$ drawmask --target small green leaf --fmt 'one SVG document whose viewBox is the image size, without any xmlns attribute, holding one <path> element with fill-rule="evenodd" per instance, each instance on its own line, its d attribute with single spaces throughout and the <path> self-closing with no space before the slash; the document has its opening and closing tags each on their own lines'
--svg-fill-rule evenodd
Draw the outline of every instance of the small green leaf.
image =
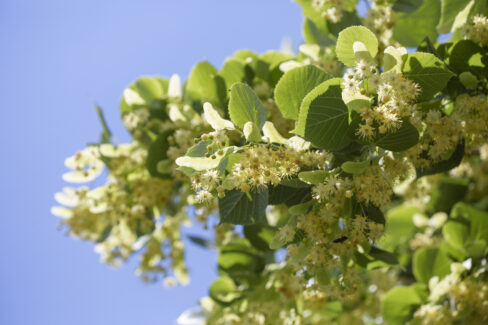
<svg viewBox="0 0 488 325">
<path fill-rule="evenodd" d="M 452 209 L 451 216 L 456 218 L 461 217 L 465 219 L 470 221 L 470 237 L 476 240 L 483 240 L 488 243 L 488 213 L 477 209 L 463 202 L 458 202 Z"/>
<path fill-rule="evenodd" d="M 252 224 L 263 219 L 268 202 L 268 190 L 260 191 L 255 191 L 249 192 L 252 200 L 249 199 L 245 192 L 237 190 L 225 191 L 225 197 L 219 199 L 219 209 L 220 219 L 222 223 L 241 224 L 245 225 L 248 224 Z"/>
<path fill-rule="evenodd" d="M 437 26 L 438 33 L 449 33 L 457 15 L 472 1 L 469 0 L 443 0 L 441 3 L 441 15 L 439 23 Z"/>
<path fill-rule="evenodd" d="M 393 38 L 406 47 L 415 47 L 419 45 L 426 36 L 433 40 L 437 39 L 437 34 L 436 27 L 438 23 L 441 12 L 440 1 L 424 0 L 421 6 L 413 12 L 400 14 L 395 15 L 396 21 L 393 30 Z"/>
<path fill-rule="evenodd" d="M 406 77 L 419 84 L 421 88 L 421 93 L 419 101 L 426 101 L 430 99 L 438 92 L 445 88 L 450 78 L 454 76 L 454 73 L 447 69 L 442 61 L 430 53 L 417 52 L 408 54 L 403 57 L 404 62 L 403 65 L 402 70 Z"/>
<path fill-rule="evenodd" d="M 135 86 L 139 95 L 145 102 L 149 104 L 154 100 L 162 98 L 166 93 L 164 88 L 160 81 L 156 78 L 152 77 L 141 77 L 135 82 Z"/>
<path fill-rule="evenodd" d="M 445 239 L 449 244 L 455 248 L 460 250 L 464 250 L 465 243 L 469 234 L 469 227 L 465 224 L 457 220 L 451 220 L 444 224 L 442 229 L 442 233 Z"/>
<path fill-rule="evenodd" d="M 266 119 L 266 111 L 260 100 L 251 88 L 247 84 L 241 83 L 234 83 L 231 88 L 229 107 L 229 113 L 232 121 L 241 128 L 243 128 L 246 122 L 253 122 L 261 129 Z"/>
<path fill-rule="evenodd" d="M 170 169 L 165 173 L 160 172 L 157 167 L 159 162 L 168 158 L 166 153 L 169 148 L 168 137 L 171 135 L 172 131 L 166 131 L 159 135 L 149 148 L 146 160 L 146 166 L 151 176 L 156 177 L 168 178 L 170 174 Z"/>
<path fill-rule="evenodd" d="M 319 184 L 324 182 L 324 181 L 330 173 L 324 170 L 316 170 L 312 171 L 309 171 L 301 172 L 297 175 L 300 180 L 309 184 Z"/>
<path fill-rule="evenodd" d="M 276 232 L 276 230 L 269 226 L 265 225 L 244 225 L 244 235 L 256 249 L 263 251 L 268 251 L 273 249 L 270 248 L 270 244 Z"/>
<path fill-rule="evenodd" d="M 231 58 L 226 60 L 222 68 L 219 72 L 219 75 L 224 79 L 227 90 L 232 85 L 237 82 L 241 82 L 245 81 L 246 77 L 246 73 L 245 64 L 240 60 Z"/>
<path fill-rule="evenodd" d="M 298 117 L 301 103 L 305 96 L 318 85 L 330 78 L 324 71 L 312 65 L 308 65 L 301 67 L 295 68 L 285 73 L 278 83 L 275 89 L 275 100 L 283 116 L 290 119 L 296 120 Z"/>
<path fill-rule="evenodd" d="M 352 26 L 345 29 L 340 32 L 337 41 L 336 48 L 336 52 L 338 59 L 346 65 L 351 67 L 355 65 L 356 61 L 356 56 L 353 49 L 354 42 L 360 42 L 364 44 L 368 50 L 370 55 L 374 58 L 378 51 L 378 41 L 375 35 L 370 30 L 365 27 L 361 26 Z"/>
<path fill-rule="evenodd" d="M 216 247 L 215 243 L 211 240 L 203 238 L 203 237 L 191 235 L 187 235 L 188 239 L 193 243 L 201 247 L 208 249 L 215 249 Z"/>
<path fill-rule="evenodd" d="M 460 81 L 466 89 L 473 88 L 477 86 L 478 84 L 478 80 L 475 75 L 468 71 L 464 71 L 466 72 L 462 72 L 459 76 L 459 79 Z"/>
<path fill-rule="evenodd" d="M 422 282 L 427 284 L 432 276 L 437 276 L 442 277 L 450 273 L 450 266 L 452 261 L 444 251 L 436 247 L 425 247 L 418 250 L 414 253 L 412 263 L 413 272 L 417 281 Z"/>
<path fill-rule="evenodd" d="M 291 215 L 301 215 L 305 214 L 309 210 L 313 203 L 313 202 L 311 199 L 310 201 L 291 206 L 288 210 Z"/>
<path fill-rule="evenodd" d="M 387 211 L 386 217 L 387 223 L 386 222 L 385 234 L 380 240 L 381 246 L 387 249 L 393 250 L 399 245 L 407 242 L 413 234 L 415 230 L 415 226 L 413 222 L 413 216 L 416 214 L 424 214 L 419 208 L 410 206 L 401 205 Z"/>
<path fill-rule="evenodd" d="M 342 79 L 338 78 L 334 78 L 326 81 L 312 90 L 303 100 L 300 110 L 297 126 L 294 132 L 302 136 L 316 146 L 323 149 L 330 150 L 338 150 L 347 146 L 351 141 L 348 131 L 349 126 L 348 122 L 349 118 L 348 108 L 344 103 L 342 99 L 342 90 L 340 86 Z"/>
<path fill-rule="evenodd" d="M 223 276 L 218 279 L 212 283 L 209 289 L 209 294 L 211 298 L 217 302 L 222 305 L 227 306 L 231 304 L 241 296 L 237 288 L 232 279 L 226 276 Z"/>
<path fill-rule="evenodd" d="M 296 187 L 286 186 L 281 184 L 274 187 L 269 188 L 269 205 L 275 205 L 284 203 L 288 206 L 291 206 L 305 202 L 311 200 L 310 187 Z"/>
<path fill-rule="evenodd" d="M 397 286 L 390 290 L 385 296 L 382 305 L 382 315 L 389 325 L 404 325 L 411 319 L 415 310 L 426 301 L 427 291 L 423 286 L 417 284 L 412 286 Z"/>
<path fill-rule="evenodd" d="M 474 42 L 470 40 L 462 40 L 455 43 L 451 49 L 449 57 L 449 66 L 458 74 L 469 71 L 482 78 L 488 73 L 487 63 L 485 51 L 479 45 Z"/>
<path fill-rule="evenodd" d="M 105 119 L 104 116 L 103 112 L 100 106 L 96 105 L 95 104 L 96 111 L 103 129 L 101 135 L 100 139 L 100 143 L 110 143 L 110 140 L 112 135 L 110 130 L 109 129 Z"/>
<path fill-rule="evenodd" d="M 350 161 L 346 161 L 348 162 L 344 162 L 341 166 L 341 169 L 345 172 L 350 174 L 359 175 L 363 173 L 370 164 L 370 162 L 368 161 L 362 161 L 358 162 Z"/>
<path fill-rule="evenodd" d="M 405 12 L 410 13 L 408 12 L 413 12 L 419 8 L 422 4 L 424 0 L 396 0 L 392 8 L 395 12 Z"/>
<path fill-rule="evenodd" d="M 359 265 L 368 269 L 374 269 L 384 267 L 394 266 L 398 266 L 399 262 L 397 256 L 393 253 L 384 250 L 374 246 L 366 253 L 356 253 L 357 261 Z"/>
<path fill-rule="evenodd" d="M 325 33 L 320 30 L 314 22 L 314 21 L 309 18 L 305 18 L 303 29 L 303 36 L 306 43 L 313 44 L 317 44 L 321 46 L 328 46 L 334 44 L 334 41 Z"/>
<path fill-rule="evenodd" d="M 464 198 L 467 192 L 468 188 L 468 180 L 466 179 L 449 177 L 450 176 L 442 176 L 439 180 L 439 184 L 431 191 L 430 195 L 430 199 L 427 205 L 428 209 L 433 212 L 441 211 L 449 213 L 453 205 Z"/>
<path fill-rule="evenodd" d="M 226 96 L 224 79 L 218 75 L 218 71 L 208 61 L 203 61 L 194 66 L 186 83 L 186 92 L 191 99 L 203 102 L 208 101 L 216 105 L 222 105 Z"/>
<path fill-rule="evenodd" d="M 260 252 L 256 250 L 246 238 L 238 238 L 220 247 L 217 262 L 220 271 L 226 274 L 236 281 L 242 283 L 242 281 L 247 281 L 256 277 L 262 270 L 264 266 L 264 260 Z"/>
<path fill-rule="evenodd" d="M 419 134 L 417 130 L 411 123 L 406 120 L 404 120 L 401 127 L 394 133 L 387 133 L 383 135 L 379 135 L 375 142 L 376 145 L 384 149 L 396 152 L 404 151 L 413 146 L 417 144 L 419 139 Z"/>
</svg>

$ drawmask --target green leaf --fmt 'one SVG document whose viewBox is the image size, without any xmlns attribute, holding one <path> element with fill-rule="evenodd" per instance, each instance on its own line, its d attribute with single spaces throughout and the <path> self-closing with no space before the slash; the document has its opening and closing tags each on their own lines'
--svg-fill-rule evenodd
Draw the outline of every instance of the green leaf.
<svg viewBox="0 0 488 325">
<path fill-rule="evenodd" d="M 275 51 L 268 51 L 261 55 L 261 60 L 265 62 L 269 65 L 269 75 L 268 82 L 271 87 L 275 87 L 278 82 L 283 75 L 283 71 L 280 70 L 280 64 L 287 61 L 293 59 L 293 56 L 291 55 Z"/>
<path fill-rule="evenodd" d="M 227 90 L 232 85 L 237 82 L 242 82 L 246 80 L 246 73 L 245 64 L 240 60 L 231 58 L 226 60 L 222 68 L 219 72 L 219 75 L 224 79 Z"/>
<path fill-rule="evenodd" d="M 378 146 L 384 149 L 397 152 L 403 151 L 417 144 L 419 138 L 419 134 L 417 130 L 411 123 L 406 120 L 404 120 L 399 130 L 394 133 L 387 133 L 383 135 L 379 135 L 375 143 Z"/>
<path fill-rule="evenodd" d="M 468 71 L 464 71 L 466 72 L 462 72 L 459 76 L 459 79 L 460 81 L 466 89 L 473 88 L 475 88 L 478 84 L 479 81 L 478 80 L 475 75 Z"/>
<path fill-rule="evenodd" d="M 390 290 L 385 296 L 382 305 L 382 314 L 387 323 L 391 325 L 405 325 L 412 317 L 414 312 L 419 306 L 425 302 L 427 294 L 427 290 L 423 287 L 417 284 L 412 286 L 397 286 Z"/>
<path fill-rule="evenodd" d="M 433 55 L 428 53 L 417 52 L 408 54 L 403 57 L 404 60 L 402 70 L 406 77 L 412 80 L 420 85 L 422 91 L 418 101 L 426 101 L 430 99 L 438 92 L 445 88 L 449 79 L 455 75 L 451 71 L 447 69 L 442 61 Z"/>
<path fill-rule="evenodd" d="M 165 131 L 157 137 L 155 141 L 151 145 L 148 150 L 146 161 L 146 167 L 152 177 L 166 178 L 170 177 L 171 172 L 169 169 L 166 173 L 162 173 L 158 170 L 157 166 L 159 162 L 168 158 L 166 153 L 169 148 L 168 137 L 171 135 L 172 131 Z"/>
<path fill-rule="evenodd" d="M 323 182 L 327 177 L 330 173 L 324 170 L 316 170 L 312 171 L 307 171 L 301 172 L 297 175 L 300 180 L 309 184 L 319 184 Z"/>
<path fill-rule="evenodd" d="M 208 101 L 218 106 L 223 105 L 226 95 L 224 79 L 218 75 L 218 71 L 206 60 L 195 65 L 192 70 L 186 84 L 186 94 L 193 100 L 204 102 Z"/>
<path fill-rule="evenodd" d="M 260 191 L 253 191 L 249 192 L 251 199 L 245 194 L 247 193 L 238 190 L 225 191 L 225 197 L 219 199 L 219 210 L 220 218 L 222 223 L 241 224 L 245 225 L 248 224 L 252 224 L 263 219 L 268 202 L 268 190 Z"/>
<path fill-rule="evenodd" d="M 256 277 L 262 270 L 264 266 L 264 260 L 261 253 L 256 250 L 246 238 L 239 238 L 228 243 L 220 247 L 217 262 L 220 271 L 225 273 L 238 282 L 247 281 Z"/>
<path fill-rule="evenodd" d="M 237 288 L 232 279 L 226 276 L 222 276 L 211 284 L 209 290 L 209 296 L 218 303 L 222 305 L 227 306 L 231 304 L 241 296 Z"/>
<path fill-rule="evenodd" d="M 283 116 L 290 119 L 296 120 L 298 117 L 301 103 L 305 96 L 318 85 L 330 78 L 324 71 L 312 65 L 308 65 L 301 67 L 295 68 L 285 73 L 278 83 L 275 89 L 275 100 Z"/>
<path fill-rule="evenodd" d="M 296 0 L 296 1 L 302 8 L 305 19 L 310 19 L 315 25 L 322 35 L 327 35 L 328 30 L 326 21 L 318 11 L 312 6 L 312 2 L 309 0 Z"/>
<path fill-rule="evenodd" d="M 321 46 L 328 46 L 334 44 L 334 41 L 329 37 L 328 37 L 327 33 L 323 33 L 317 26 L 311 18 L 306 18 L 304 22 L 303 31 L 303 36 L 306 43 L 311 44 L 317 44 Z"/>
<path fill-rule="evenodd" d="M 346 161 L 341 165 L 341 169 L 345 172 L 350 174 L 359 175 L 363 173 L 370 164 L 370 161 L 362 161 L 358 162 L 352 161 Z"/>
<path fill-rule="evenodd" d="M 343 16 L 341 20 L 340 21 L 336 23 L 332 23 L 330 20 L 326 20 L 328 32 L 332 35 L 336 37 L 338 37 L 339 33 L 345 29 L 346 29 L 351 26 L 358 26 L 362 24 L 361 18 L 358 15 L 355 10 L 350 10 L 352 11 L 344 11 L 342 12 Z M 355 5 L 354 3 L 353 8 Z"/>
<path fill-rule="evenodd" d="M 470 40 L 462 40 L 455 43 L 450 51 L 449 60 L 449 66 L 458 74 L 469 71 L 483 78 L 488 72 L 486 56 L 486 52 L 477 44 Z"/>
<path fill-rule="evenodd" d="M 203 237 L 191 235 L 189 235 L 187 236 L 190 241 L 197 245 L 207 249 L 215 249 L 216 247 L 215 243 L 211 240 L 203 238 Z"/>
<path fill-rule="evenodd" d="M 313 202 L 311 199 L 310 201 L 291 206 L 288 210 L 290 214 L 295 216 L 304 214 L 309 210 L 313 203 Z"/>
<path fill-rule="evenodd" d="M 256 249 L 263 251 L 267 251 L 271 250 L 270 246 L 269 246 L 274 236 L 275 236 L 276 230 L 269 226 L 265 225 L 244 225 L 244 235 Z"/>
<path fill-rule="evenodd" d="M 449 244 L 455 248 L 460 250 L 464 250 L 464 247 L 469 234 L 469 227 L 465 224 L 457 220 L 451 220 L 444 224 L 442 229 L 442 233 L 445 239 Z"/>
<path fill-rule="evenodd" d="M 262 54 L 260 58 L 263 61 L 269 65 L 269 70 L 271 71 L 277 68 L 279 68 L 279 65 L 284 62 L 293 59 L 293 56 L 291 55 L 276 51 L 274 51 L 270 50 Z"/>
<path fill-rule="evenodd" d="M 441 15 L 439 23 L 437 26 L 437 31 L 440 33 L 449 33 L 457 15 L 467 6 L 470 0 L 443 0 L 441 3 Z"/>
<path fill-rule="evenodd" d="M 140 97 L 148 104 L 155 100 L 163 97 L 166 92 L 162 83 L 158 79 L 160 78 L 150 77 L 141 77 L 135 82 L 135 86 Z"/>
<path fill-rule="evenodd" d="M 413 216 L 416 214 L 424 214 L 419 208 L 411 206 L 400 205 L 387 211 L 386 217 L 387 223 L 386 221 L 385 235 L 380 240 L 381 246 L 387 249 L 395 249 L 399 245 L 407 242 L 413 234 L 415 230 L 415 226 L 413 222 Z"/>
<path fill-rule="evenodd" d="M 307 201 L 311 199 L 310 187 L 305 188 L 301 187 L 294 187 L 282 185 L 274 186 L 269 188 L 269 205 L 275 205 L 284 203 L 288 206 L 299 204 Z"/>
<path fill-rule="evenodd" d="M 439 21 L 440 15 L 441 13 L 440 2 L 436 0 L 425 0 L 419 8 L 413 12 L 409 13 L 397 14 L 395 25 L 393 29 L 393 38 L 399 42 L 404 46 L 409 47 L 415 47 L 419 45 L 426 36 L 433 40 L 437 39 L 437 35 L 436 27 Z"/>
<path fill-rule="evenodd" d="M 102 110 L 100 106 L 96 105 L 95 104 L 96 111 L 103 128 L 100 139 L 100 143 L 110 143 L 110 141 L 112 134 L 108 127 L 108 126 L 104 117 L 103 111 Z"/>
<path fill-rule="evenodd" d="M 120 104 L 120 110 L 122 115 L 133 111 L 140 108 L 145 108 L 151 110 L 151 115 L 161 119 L 161 112 L 165 118 L 163 110 L 165 106 L 164 98 L 167 93 L 169 81 L 165 79 L 156 77 L 142 77 L 125 89 Z"/>
<path fill-rule="evenodd" d="M 364 44 L 368 50 L 372 58 L 374 58 L 378 51 L 378 41 L 375 35 L 370 30 L 365 27 L 361 26 L 352 26 L 345 29 L 340 32 L 337 41 L 336 48 L 336 52 L 338 59 L 346 65 L 351 67 L 355 65 L 356 60 L 356 56 L 353 49 L 353 44 L 356 42 L 360 42 Z"/>
<path fill-rule="evenodd" d="M 302 136 L 316 146 L 323 149 L 330 150 L 338 150 L 347 146 L 351 141 L 348 131 L 349 125 L 348 126 L 349 114 L 348 109 L 342 99 L 342 90 L 340 86 L 342 79 L 338 78 L 334 78 L 326 81 L 315 88 L 304 98 L 301 106 L 296 130 L 294 132 Z"/>
<path fill-rule="evenodd" d="M 243 128 L 246 122 L 253 122 L 261 129 L 266 120 L 266 111 L 260 100 L 251 88 L 247 84 L 241 83 L 236 83 L 231 86 L 229 109 L 229 113 L 232 121 L 241 128 Z"/>
<path fill-rule="evenodd" d="M 453 207 L 451 215 L 452 217 L 457 218 L 461 217 L 465 219 L 470 221 L 470 237 L 476 240 L 485 240 L 488 244 L 488 213 L 477 209 L 465 203 L 459 202 Z"/>
<path fill-rule="evenodd" d="M 396 0 L 392 8 L 395 12 L 406 12 L 408 13 L 413 12 L 419 8 L 422 4 L 424 0 Z"/>
<path fill-rule="evenodd" d="M 439 181 L 439 185 L 431 191 L 430 195 L 430 199 L 427 205 L 428 209 L 433 212 L 442 211 L 448 213 L 451 209 L 454 204 L 464 198 L 467 192 L 468 188 L 468 183 L 467 179 L 462 179 L 454 178 L 447 176 L 443 176 Z"/>
<path fill-rule="evenodd" d="M 385 267 L 399 265 L 399 262 L 397 257 L 395 254 L 373 246 L 368 253 L 364 254 L 357 254 L 362 255 L 359 260 L 360 265 L 369 269 L 374 269 L 380 267 Z"/>
<path fill-rule="evenodd" d="M 413 272 L 417 281 L 422 282 L 427 284 L 432 276 L 437 276 L 442 277 L 450 273 L 450 266 L 452 261 L 445 252 L 439 248 L 435 247 L 425 247 L 418 250 L 414 253 L 412 261 L 412 266 Z"/>
</svg>

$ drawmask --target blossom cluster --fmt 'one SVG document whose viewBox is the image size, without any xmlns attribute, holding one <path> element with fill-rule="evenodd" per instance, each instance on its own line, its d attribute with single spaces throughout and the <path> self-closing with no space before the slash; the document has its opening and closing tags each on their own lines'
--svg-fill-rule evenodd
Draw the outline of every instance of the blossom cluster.
<svg viewBox="0 0 488 325">
<path fill-rule="evenodd" d="M 344 0 L 313 0 L 312 5 L 315 10 L 321 14 L 324 19 L 329 20 L 334 23 L 340 22 L 343 18 L 343 14 Z"/>
<path fill-rule="evenodd" d="M 361 121 L 358 128 L 357 134 L 364 139 L 371 140 L 378 134 L 383 134 L 396 131 L 401 127 L 403 119 L 410 117 L 413 112 L 413 104 L 420 92 L 419 86 L 412 81 L 404 77 L 399 73 L 392 71 L 384 72 L 380 74 L 378 68 L 372 61 L 363 58 L 358 60 L 354 69 L 346 73 L 344 77 L 343 88 L 343 98 L 356 98 L 370 101 L 369 96 L 377 94 L 377 105 L 372 107 L 365 106 L 359 109 L 360 113 Z"/>
<path fill-rule="evenodd" d="M 483 15 L 477 15 L 473 17 L 471 24 L 467 24 L 464 28 L 464 34 L 465 38 L 481 44 L 483 46 L 488 45 L 488 18 Z"/>
</svg>

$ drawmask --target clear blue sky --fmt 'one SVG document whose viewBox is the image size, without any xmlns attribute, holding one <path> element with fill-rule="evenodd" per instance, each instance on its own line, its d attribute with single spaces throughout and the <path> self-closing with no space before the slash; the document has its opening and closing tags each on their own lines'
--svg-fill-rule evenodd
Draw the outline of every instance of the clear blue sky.
<svg viewBox="0 0 488 325">
<path fill-rule="evenodd" d="M 56 229 L 58 220 L 48 212 L 54 203 L 53 194 L 65 185 L 61 179 L 64 158 L 89 142 L 97 139 L 100 129 L 93 106 L 95 101 L 104 108 L 109 124 L 119 140 L 127 141 L 128 137 L 119 119 L 118 102 L 124 87 L 139 76 L 144 74 L 168 76 L 176 72 L 186 77 L 194 63 L 205 58 L 219 67 L 225 58 L 240 48 L 247 48 L 261 52 L 278 48 L 283 37 L 288 35 L 297 45 L 301 39 L 302 16 L 298 5 L 287 0 L 249 0 L 243 1 L 205 0 L 0 0 L 0 68 L 1 150 L 0 169 L 3 174 L 0 184 L 0 324 L 10 325 L 103 324 L 173 324 L 178 315 L 187 308 L 195 305 L 199 297 L 206 295 L 208 284 L 216 277 L 214 255 L 194 246 L 188 247 L 188 259 L 193 283 L 184 288 L 164 289 L 161 284 L 144 285 L 134 274 L 134 261 L 117 270 L 102 265 L 90 244 L 72 240 Z"/>
</svg>

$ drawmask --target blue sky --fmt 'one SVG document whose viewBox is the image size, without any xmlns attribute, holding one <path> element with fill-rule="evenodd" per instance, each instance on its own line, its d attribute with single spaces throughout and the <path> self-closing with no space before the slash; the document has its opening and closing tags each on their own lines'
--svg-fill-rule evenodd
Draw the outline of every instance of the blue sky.
<svg viewBox="0 0 488 325">
<path fill-rule="evenodd" d="M 0 104 L 2 115 L 0 133 L 2 148 L 0 166 L 3 176 L 0 185 L 1 216 L 0 257 L 0 324 L 12 325 L 101 324 L 173 324 L 178 315 L 187 308 L 195 305 L 199 297 L 206 295 L 208 284 L 216 277 L 214 254 L 193 246 L 188 247 L 188 259 L 193 283 L 183 288 L 165 289 L 159 284 L 145 285 L 134 274 L 135 260 L 116 271 L 100 263 L 90 244 L 70 239 L 57 229 L 58 220 L 48 212 L 54 203 L 53 194 L 65 185 L 61 179 L 64 158 L 98 138 L 100 128 L 93 106 L 94 101 L 102 106 L 111 128 L 119 140 L 127 141 L 128 137 L 119 119 L 118 104 L 123 88 L 140 75 L 160 75 L 169 77 L 174 72 L 186 77 L 194 63 L 206 59 L 219 67 L 225 58 L 238 49 L 247 48 L 260 52 L 279 48 L 282 37 L 289 36 L 296 44 L 300 43 L 302 18 L 298 5 L 287 0 L 248 0 L 244 1 L 204 0 L 78 0 L 0 0 Z"/>
</svg>

